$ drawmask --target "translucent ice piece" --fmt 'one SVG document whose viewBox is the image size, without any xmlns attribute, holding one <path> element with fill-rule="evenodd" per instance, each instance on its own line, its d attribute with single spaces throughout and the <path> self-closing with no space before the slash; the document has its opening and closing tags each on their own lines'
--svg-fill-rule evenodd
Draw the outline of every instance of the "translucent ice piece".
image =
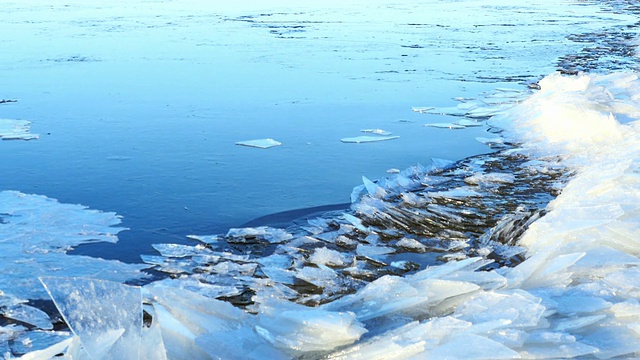
<svg viewBox="0 0 640 360">
<path fill-rule="evenodd" d="M 349 265 L 353 259 L 349 256 L 340 252 L 323 247 L 324 248 L 317 248 L 314 252 L 309 258 L 310 262 L 317 264 L 342 267 Z"/>
<path fill-rule="evenodd" d="M 258 323 L 255 328 L 259 335 L 278 348 L 283 349 L 293 354 L 299 354 L 312 351 L 328 351 L 340 346 L 348 345 L 356 341 L 367 331 L 356 319 L 355 315 L 350 312 L 339 312 L 329 311 L 319 308 L 311 308 L 286 301 L 270 298 L 260 299 L 260 312 L 258 316 Z"/>
<path fill-rule="evenodd" d="M 475 191 L 468 187 L 459 187 L 457 188 L 443 191 L 435 192 L 430 192 L 426 193 L 430 196 L 437 197 L 455 199 L 463 199 L 469 197 L 480 197 L 483 195 L 476 191 Z"/>
<path fill-rule="evenodd" d="M 470 334 L 464 334 L 455 336 L 431 352 L 429 358 L 438 359 L 473 359 L 477 360 L 506 359 L 517 359 L 521 358 L 520 354 L 509 348 L 493 340 L 481 336 Z"/>
<path fill-rule="evenodd" d="M 19 358 L 22 360 L 40 360 L 57 359 L 59 354 L 64 353 L 67 348 L 71 345 L 73 339 L 70 333 L 62 332 L 47 332 L 35 331 L 27 334 L 23 335 L 23 339 L 19 338 L 14 341 L 13 349 L 14 353 L 24 353 L 24 355 Z M 28 339 L 30 344 L 38 344 L 39 348 L 34 348 L 31 346 L 24 346 L 24 339 Z M 14 344 L 23 344 L 22 346 L 18 347 Z"/>
<path fill-rule="evenodd" d="M 261 139 L 242 141 L 236 142 L 236 145 L 259 148 L 264 149 L 282 145 L 282 143 L 270 138 L 265 138 L 267 139 Z"/>
<path fill-rule="evenodd" d="M 258 238 L 264 239 L 270 243 L 281 243 L 294 237 L 285 230 L 266 226 L 262 227 L 250 228 L 233 228 L 228 231 L 227 235 L 228 241 L 236 241 L 243 242 L 247 239 Z"/>
<path fill-rule="evenodd" d="M 139 348 L 141 339 L 142 317 L 142 301 L 140 288 L 103 280 L 72 278 L 58 278 L 48 277 L 40 279 L 60 312 L 74 334 L 78 336 L 86 351 L 95 359 L 138 359 L 138 352 L 130 350 Z"/>
<path fill-rule="evenodd" d="M 358 255 L 363 256 L 374 258 L 385 255 L 393 253 L 397 250 L 391 247 L 381 246 L 369 245 L 359 244 L 357 247 L 356 252 Z"/>
<path fill-rule="evenodd" d="M 158 251 L 162 256 L 167 257 L 183 257 L 197 255 L 203 252 L 206 248 L 203 246 L 194 246 L 179 244 L 174 244 L 163 243 L 159 244 L 152 244 L 152 247 Z"/>
<path fill-rule="evenodd" d="M 4 316 L 9 318 L 23 322 L 37 327 L 44 330 L 49 330 L 53 329 L 53 325 L 50 318 L 46 313 L 39 309 L 25 304 L 17 304 L 19 305 L 10 306 L 4 310 Z"/>
<path fill-rule="evenodd" d="M 360 136 L 356 137 L 352 137 L 344 138 L 340 139 L 341 142 L 346 143 L 364 143 L 375 142 L 391 140 L 397 139 L 400 137 L 398 136 Z"/>
<path fill-rule="evenodd" d="M 367 177 L 363 176 L 362 178 L 364 186 L 367 191 L 367 193 L 371 196 L 375 198 L 381 198 L 386 197 L 387 193 L 383 188 L 367 178 Z"/>
</svg>

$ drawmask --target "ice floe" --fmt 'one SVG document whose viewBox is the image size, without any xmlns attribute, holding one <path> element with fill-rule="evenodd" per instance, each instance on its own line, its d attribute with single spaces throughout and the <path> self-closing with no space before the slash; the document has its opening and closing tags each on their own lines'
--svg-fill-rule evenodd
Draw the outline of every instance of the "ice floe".
<svg viewBox="0 0 640 360">
<path fill-rule="evenodd" d="M 236 145 L 240 145 L 242 146 L 259 148 L 264 149 L 282 145 L 282 143 L 273 139 L 269 138 L 265 138 L 267 139 L 263 139 L 249 140 L 236 142 Z"/>
<path fill-rule="evenodd" d="M 31 122 L 24 120 L 4 119 L 0 119 L 0 137 L 4 140 L 16 140 L 14 139 L 27 140 L 38 139 L 40 135 L 30 133 L 30 126 Z"/>
<path fill-rule="evenodd" d="M 366 143 L 384 141 L 397 139 L 400 137 L 398 136 L 359 136 L 355 137 L 351 137 L 341 138 L 340 141 L 344 143 Z"/>
</svg>

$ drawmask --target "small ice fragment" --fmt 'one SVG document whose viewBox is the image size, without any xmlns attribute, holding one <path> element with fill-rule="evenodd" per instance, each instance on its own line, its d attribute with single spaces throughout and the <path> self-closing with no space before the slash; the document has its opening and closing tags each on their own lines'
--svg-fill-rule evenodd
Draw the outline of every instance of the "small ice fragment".
<svg viewBox="0 0 640 360">
<path fill-rule="evenodd" d="M 314 252 L 309 258 L 310 262 L 317 264 L 342 267 L 349 265 L 352 260 L 349 256 L 340 252 L 323 247 L 324 248 L 317 248 Z"/>
<path fill-rule="evenodd" d="M 504 139 L 500 137 L 489 138 L 485 137 L 476 137 L 476 140 L 484 144 L 489 146 L 494 145 L 500 145 L 504 144 Z"/>
<path fill-rule="evenodd" d="M 429 124 L 424 124 L 425 127 L 431 127 L 447 129 L 464 129 L 467 127 L 453 123 L 427 123 Z"/>
<path fill-rule="evenodd" d="M 364 129 L 360 131 L 362 132 L 375 134 L 383 136 L 388 136 L 392 135 L 392 132 L 380 129 Z"/>
<path fill-rule="evenodd" d="M 391 168 L 385 171 L 388 173 L 391 174 L 396 174 L 400 173 L 400 170 L 396 168 Z"/>
<path fill-rule="evenodd" d="M 236 142 L 236 145 L 266 149 L 266 148 L 270 148 L 276 146 L 282 145 L 282 143 L 270 138 L 265 138 L 267 139 L 261 139 L 251 140 Z"/>
<path fill-rule="evenodd" d="M 41 329 L 45 330 L 49 330 L 53 329 L 53 325 L 50 318 L 46 313 L 39 309 L 25 304 L 18 304 L 13 306 L 9 307 L 4 310 L 4 316 L 9 318 L 33 325 Z"/>
<path fill-rule="evenodd" d="M 435 108 L 433 107 L 413 107 L 410 109 L 414 112 L 423 113 L 429 112 L 427 111 L 432 110 Z"/>
<path fill-rule="evenodd" d="M 372 197 L 377 198 L 381 198 L 386 197 L 387 193 L 383 188 L 367 178 L 367 177 L 363 176 L 362 178 L 363 182 L 368 194 Z"/>
<path fill-rule="evenodd" d="M 375 142 L 391 140 L 397 139 L 400 137 L 398 136 L 360 136 L 356 137 L 352 137 L 344 138 L 340 139 L 341 142 L 346 143 L 362 143 Z"/>
<path fill-rule="evenodd" d="M 438 158 L 431 158 L 432 163 L 435 168 L 439 170 L 443 170 L 449 168 L 455 164 L 455 162 L 450 160 Z"/>
<path fill-rule="evenodd" d="M 229 242 L 237 242 L 241 243 L 249 241 L 252 239 L 259 238 L 273 244 L 280 243 L 293 238 L 293 236 L 285 230 L 266 226 L 250 228 L 233 228 L 228 231 L 226 236 L 227 236 Z"/>
<path fill-rule="evenodd" d="M 358 255 L 367 257 L 374 258 L 378 256 L 392 253 L 396 251 L 394 248 L 382 246 L 376 246 L 359 244 L 357 247 L 356 252 Z"/>
<path fill-rule="evenodd" d="M 414 239 L 406 238 L 402 239 L 396 243 L 396 247 L 400 247 L 403 248 L 420 253 L 423 253 L 427 251 L 427 247 L 425 245 Z"/>
<path fill-rule="evenodd" d="M 454 336 L 429 354 L 428 358 L 439 359 L 473 359 L 477 360 L 484 359 L 517 359 L 521 358 L 520 354 L 502 344 L 490 339 L 480 336 L 472 334 L 462 334 Z"/>
<path fill-rule="evenodd" d="M 454 189 L 436 192 L 428 192 L 428 195 L 432 197 L 448 198 L 453 199 L 461 199 L 469 197 L 481 197 L 481 194 L 467 187 L 459 187 Z"/>
</svg>

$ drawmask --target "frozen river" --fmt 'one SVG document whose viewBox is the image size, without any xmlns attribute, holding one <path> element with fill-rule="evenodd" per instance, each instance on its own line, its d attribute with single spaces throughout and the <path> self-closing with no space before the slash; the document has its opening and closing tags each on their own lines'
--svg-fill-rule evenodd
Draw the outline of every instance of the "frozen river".
<svg viewBox="0 0 640 360">
<path fill-rule="evenodd" d="M 406 359 L 421 356 L 436 358 L 607 358 L 639 355 L 638 256 L 638 108 L 637 8 L 624 2 L 534 0 L 519 5 L 496 0 L 344 1 L 297 5 L 289 1 L 242 1 L 231 4 L 196 1 L 0 1 L 0 137 L 30 139 L 0 141 L 0 354 L 45 360 L 59 353 L 74 359 L 274 358 Z M 238 229 L 244 225 L 286 225 L 306 214 L 351 208 L 284 229 L 266 227 Z M 273 147 L 240 146 L 241 142 L 266 139 Z"/>
</svg>

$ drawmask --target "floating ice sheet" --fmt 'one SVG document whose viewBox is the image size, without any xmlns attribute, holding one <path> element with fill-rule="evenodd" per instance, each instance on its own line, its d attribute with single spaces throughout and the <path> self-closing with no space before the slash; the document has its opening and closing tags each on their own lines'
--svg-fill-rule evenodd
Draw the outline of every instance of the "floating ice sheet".
<svg viewBox="0 0 640 360">
<path fill-rule="evenodd" d="M 250 147 L 260 148 L 264 149 L 282 145 L 282 143 L 273 139 L 269 138 L 265 138 L 267 139 L 261 139 L 242 141 L 236 142 L 236 145 L 238 145 Z"/>
<path fill-rule="evenodd" d="M 4 140 L 10 140 L 17 139 L 26 140 L 39 139 L 39 134 L 30 134 L 30 126 L 31 122 L 23 120 L 4 119 L 0 119 L 0 137 Z"/>
<path fill-rule="evenodd" d="M 357 137 L 349 137 L 340 139 L 341 142 L 346 143 L 364 143 L 375 142 L 391 140 L 397 139 L 400 137 L 398 136 L 359 136 Z"/>
</svg>

